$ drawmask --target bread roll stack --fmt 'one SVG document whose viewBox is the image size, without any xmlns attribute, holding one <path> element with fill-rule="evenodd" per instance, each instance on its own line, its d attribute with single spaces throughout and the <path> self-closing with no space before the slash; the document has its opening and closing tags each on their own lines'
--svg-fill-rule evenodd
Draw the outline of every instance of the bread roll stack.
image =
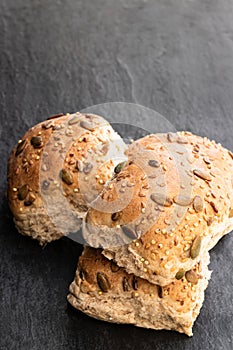
<svg viewBox="0 0 233 350">
<path fill-rule="evenodd" d="M 69 301 L 77 308 L 95 317 L 121 323 L 132 323 L 138 326 L 160 329 L 172 329 L 192 335 L 192 327 L 201 307 L 210 274 L 207 267 L 209 261 L 208 252 L 218 241 L 221 237 L 233 229 L 233 198 L 232 183 L 233 157 L 232 153 L 213 141 L 184 132 L 145 136 L 128 147 L 128 163 L 120 167 L 121 171 L 109 182 L 95 202 L 95 206 L 88 210 L 83 227 L 83 234 L 88 244 L 97 248 L 102 248 L 97 254 L 95 250 L 86 248 L 80 261 L 76 277 L 70 288 Z M 135 290 L 133 280 L 139 281 L 140 287 Z M 112 265 L 117 272 L 111 270 Z"/>
</svg>

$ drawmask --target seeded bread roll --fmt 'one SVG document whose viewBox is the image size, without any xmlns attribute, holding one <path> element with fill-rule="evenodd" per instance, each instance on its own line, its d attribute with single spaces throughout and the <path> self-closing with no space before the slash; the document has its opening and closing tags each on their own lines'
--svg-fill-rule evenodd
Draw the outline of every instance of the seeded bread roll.
<svg viewBox="0 0 233 350">
<path fill-rule="evenodd" d="M 132 273 L 153 283 L 163 286 L 169 284 L 186 271 L 192 269 L 217 242 L 224 235 L 233 230 L 233 191 L 232 187 L 233 159 L 232 153 L 213 141 L 192 134 L 188 132 L 173 133 L 147 136 L 133 143 L 129 148 L 128 153 L 129 161 L 108 185 L 96 201 L 96 209 L 91 208 L 88 212 L 84 223 L 83 234 L 86 240 L 91 246 L 104 248 L 103 253 L 107 258 L 112 259 L 120 266 L 124 267 L 128 273 Z"/>
<path fill-rule="evenodd" d="M 121 138 L 112 128 L 108 122 L 101 117 L 92 114 L 86 115 L 75 113 L 76 114 L 59 115 L 52 117 L 28 130 L 12 151 L 8 164 L 8 201 L 14 217 L 15 225 L 21 233 L 36 239 L 42 244 L 59 238 L 71 232 L 77 232 L 80 226 L 81 220 L 87 209 L 89 204 L 102 189 L 105 183 L 112 175 L 115 166 L 119 159 L 124 159 L 125 146 Z"/>
<path fill-rule="evenodd" d="M 192 327 L 200 311 L 204 298 L 204 292 L 207 287 L 210 276 L 207 266 L 209 262 L 209 253 L 204 257 L 204 261 L 197 263 L 191 271 L 187 272 L 185 276 L 178 281 L 172 283 L 165 287 L 161 287 L 151 284 L 147 281 L 126 273 L 124 269 L 119 267 L 104 257 L 99 250 L 91 248 L 85 248 L 83 253 L 79 261 L 75 279 L 70 286 L 70 293 L 67 300 L 77 309 L 95 318 L 110 322 L 132 324 L 136 326 L 155 329 L 161 329 L 174 330 L 192 336 Z"/>
</svg>

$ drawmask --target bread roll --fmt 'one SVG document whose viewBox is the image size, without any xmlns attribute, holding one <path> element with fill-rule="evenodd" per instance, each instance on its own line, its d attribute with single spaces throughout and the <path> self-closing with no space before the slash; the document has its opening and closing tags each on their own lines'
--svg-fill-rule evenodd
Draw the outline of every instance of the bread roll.
<svg viewBox="0 0 233 350">
<path fill-rule="evenodd" d="M 70 286 L 70 293 L 67 300 L 77 309 L 95 318 L 109 322 L 134 324 L 136 326 L 155 329 L 161 329 L 174 330 L 191 336 L 193 324 L 198 315 L 204 299 L 204 290 L 206 289 L 210 275 L 207 266 L 209 262 L 209 257 L 208 252 L 204 257 L 203 261 L 195 264 L 192 270 L 186 273 L 184 277 L 176 281 L 165 287 L 160 287 L 150 283 L 131 274 L 127 274 L 125 270 L 112 263 L 102 255 L 100 251 L 92 248 L 85 248 L 78 265 L 78 269 L 76 273 L 75 279 Z"/>
<path fill-rule="evenodd" d="M 59 115 L 52 117 L 28 130 L 12 151 L 8 164 L 8 202 L 13 214 L 16 227 L 23 234 L 36 239 L 42 244 L 59 238 L 71 232 L 77 232 L 80 226 L 81 220 L 87 209 L 89 204 L 98 194 L 102 189 L 107 180 L 111 178 L 115 166 L 119 161 L 124 159 L 125 146 L 123 141 L 106 120 L 96 115 L 76 113 L 75 114 Z"/>
<path fill-rule="evenodd" d="M 147 136 L 133 143 L 129 148 L 128 152 L 129 162 L 114 179 L 110 181 L 96 202 L 95 208 L 90 208 L 88 212 L 84 223 L 83 234 L 86 240 L 91 246 L 104 248 L 103 253 L 107 258 L 112 259 L 120 266 L 124 267 L 128 273 L 132 273 L 153 283 L 164 286 L 174 281 L 181 271 L 187 271 L 193 268 L 218 241 L 221 237 L 231 231 L 233 227 L 233 190 L 232 186 L 233 162 L 233 157 L 232 153 L 213 141 L 192 134 L 188 132 L 173 133 Z"/>
</svg>

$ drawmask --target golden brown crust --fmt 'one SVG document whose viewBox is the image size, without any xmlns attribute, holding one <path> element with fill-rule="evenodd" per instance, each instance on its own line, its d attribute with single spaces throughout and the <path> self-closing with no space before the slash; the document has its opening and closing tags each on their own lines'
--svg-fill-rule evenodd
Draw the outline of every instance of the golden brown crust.
<svg viewBox="0 0 233 350">
<path fill-rule="evenodd" d="M 91 316 L 111 322 L 126 323 L 131 323 L 139 326 L 157 329 L 172 329 L 192 335 L 192 326 L 200 310 L 204 297 L 204 291 L 207 285 L 210 274 L 207 267 L 209 261 L 207 256 L 202 264 L 196 264 L 192 272 L 196 278 L 196 280 L 189 282 L 185 276 L 165 287 L 159 287 L 131 274 L 127 274 L 125 270 L 112 263 L 103 256 L 100 251 L 92 248 L 85 248 L 83 254 L 79 260 L 78 268 L 74 282 L 70 285 L 70 293 L 68 297 L 69 302 L 75 307 Z"/>
<path fill-rule="evenodd" d="M 69 221 L 68 213 L 75 216 L 74 223 L 69 226 L 77 231 L 81 219 L 87 209 L 89 202 L 93 200 L 108 179 L 113 175 L 114 164 L 111 158 L 112 147 L 120 146 L 119 156 L 123 156 L 123 142 L 103 118 L 93 115 L 83 115 L 79 113 L 63 116 L 59 115 L 51 118 L 29 129 L 13 149 L 8 162 L 8 199 L 10 207 L 14 216 L 16 225 L 20 232 L 38 239 L 42 244 L 61 237 L 64 233 L 63 228 L 59 229 L 59 222 L 55 219 L 61 215 L 60 221 Z M 64 202 L 68 207 L 64 211 Z"/>
<path fill-rule="evenodd" d="M 212 248 L 223 235 L 231 231 L 233 227 L 233 222 L 230 214 L 233 207 L 233 196 L 232 181 L 233 161 L 231 152 L 213 141 L 185 132 L 174 134 L 149 135 L 133 143 L 128 149 L 129 163 L 115 179 L 108 184 L 102 195 L 108 201 L 110 194 L 116 191 L 116 184 L 119 189 L 125 180 L 135 184 L 133 195 L 122 210 L 120 210 L 119 220 L 113 221 L 112 214 L 90 209 L 87 216 L 86 223 L 90 232 L 93 228 L 93 233 L 109 232 L 109 227 L 115 227 L 128 224 L 139 237 L 123 247 L 105 246 L 104 255 L 115 260 L 119 266 L 124 266 L 129 273 L 133 273 L 148 280 L 153 283 L 165 285 L 174 280 L 179 269 L 190 270 L 206 251 Z M 126 194 L 118 190 L 117 194 L 118 200 L 124 203 Z M 152 160 L 152 166 L 147 165 Z M 143 178 L 143 169 L 145 173 Z"/>
</svg>

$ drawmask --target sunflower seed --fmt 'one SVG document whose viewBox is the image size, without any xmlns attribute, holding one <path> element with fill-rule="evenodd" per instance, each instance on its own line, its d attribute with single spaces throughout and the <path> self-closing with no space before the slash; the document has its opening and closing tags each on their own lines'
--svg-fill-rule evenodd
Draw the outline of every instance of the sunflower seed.
<svg viewBox="0 0 233 350">
<path fill-rule="evenodd" d="M 185 270 L 183 268 L 179 270 L 176 274 L 175 278 L 178 280 L 182 279 L 183 278 L 185 274 Z"/>
<path fill-rule="evenodd" d="M 207 218 L 206 222 L 207 220 L 207 226 L 211 226 L 212 222 L 213 224 L 214 218 L 212 217 L 208 217 L 210 218 Z"/>
<path fill-rule="evenodd" d="M 120 269 L 120 267 L 113 261 L 111 261 L 111 266 L 110 264 L 111 271 L 115 273 L 119 271 Z"/>
<path fill-rule="evenodd" d="M 167 138 L 169 142 L 176 142 L 177 138 L 177 134 L 169 132 L 167 135 Z"/>
<path fill-rule="evenodd" d="M 50 185 L 50 182 L 48 180 L 44 180 L 42 184 L 42 188 L 43 190 L 47 190 Z"/>
<path fill-rule="evenodd" d="M 113 213 L 111 217 L 112 221 L 116 221 L 120 219 L 122 215 L 122 212 L 117 212 Z"/>
<path fill-rule="evenodd" d="M 84 171 L 83 170 L 83 162 L 81 160 L 77 160 L 76 163 L 75 169 L 76 169 L 80 172 Z"/>
<path fill-rule="evenodd" d="M 229 218 L 232 218 L 233 216 L 233 209 L 230 209 Z"/>
<path fill-rule="evenodd" d="M 83 169 L 83 172 L 86 174 L 90 173 L 93 168 L 93 164 L 89 163 L 87 163 Z"/>
<path fill-rule="evenodd" d="M 61 177 L 64 182 L 68 185 L 71 185 L 73 182 L 73 177 L 72 173 L 65 169 L 62 169 L 61 172 Z"/>
<path fill-rule="evenodd" d="M 131 289 L 128 281 L 126 277 L 123 277 L 122 284 L 124 292 L 125 291 L 130 291 L 130 289 Z"/>
<path fill-rule="evenodd" d="M 78 115 L 75 116 L 69 120 L 68 124 L 71 125 L 73 125 L 79 122 L 80 120 L 80 116 L 76 116 Z"/>
<path fill-rule="evenodd" d="M 126 226 L 123 226 L 121 227 L 123 232 L 128 238 L 132 239 L 136 239 L 137 237 L 137 236 L 136 232 L 132 229 Z"/>
<path fill-rule="evenodd" d="M 152 193 L 150 197 L 152 201 L 153 201 L 158 204 L 166 207 L 170 207 L 173 203 L 173 202 L 170 198 L 163 194 L 157 193 Z"/>
<path fill-rule="evenodd" d="M 79 273 L 79 275 L 82 281 L 86 280 L 85 279 L 85 275 L 86 275 L 85 271 L 81 269 Z"/>
<path fill-rule="evenodd" d="M 204 157 L 203 159 L 205 163 L 209 165 L 210 163 L 211 165 L 211 162 L 208 157 Z"/>
<path fill-rule="evenodd" d="M 202 240 L 200 236 L 199 236 L 195 238 L 192 244 L 190 251 L 190 255 L 192 259 L 198 258 L 196 257 L 199 255 L 201 247 Z"/>
<path fill-rule="evenodd" d="M 217 212 L 219 211 L 216 205 L 212 200 L 210 203 L 209 201 L 209 203 L 213 209 L 215 213 L 219 213 Z"/>
<path fill-rule="evenodd" d="M 110 288 L 110 283 L 105 273 L 99 272 L 97 274 L 97 282 L 99 287 L 103 292 L 107 292 Z"/>
<path fill-rule="evenodd" d="M 148 163 L 149 166 L 157 168 L 161 165 L 160 164 L 157 160 L 151 159 L 153 160 L 149 160 Z"/>
<path fill-rule="evenodd" d="M 28 193 L 29 189 L 27 184 L 24 185 L 18 188 L 18 199 L 20 200 L 24 200 L 26 197 Z"/>
<path fill-rule="evenodd" d="M 196 272 L 192 270 L 187 271 L 185 274 L 185 278 L 186 276 L 187 281 L 193 284 L 197 284 L 198 282 L 198 276 Z"/>
<path fill-rule="evenodd" d="M 201 197 L 197 195 L 197 196 L 194 197 L 193 206 L 194 209 L 196 213 L 201 212 L 203 209 L 203 205 L 204 207 L 203 201 Z"/>
<path fill-rule="evenodd" d="M 24 149 L 26 145 L 26 140 L 22 140 L 22 141 L 18 143 L 15 154 L 15 156 L 18 156 Z"/>
<path fill-rule="evenodd" d="M 93 124 L 83 120 L 83 121 L 80 122 L 80 125 L 81 127 L 90 131 L 94 131 L 95 127 Z"/>
<path fill-rule="evenodd" d="M 230 151 L 228 151 L 229 154 L 232 159 L 233 159 L 233 153 Z"/>
<path fill-rule="evenodd" d="M 159 298 L 163 298 L 163 290 L 161 286 L 157 286 L 157 289 Z"/>
<path fill-rule="evenodd" d="M 33 193 L 30 192 L 24 202 L 25 207 L 26 206 L 28 206 L 33 205 L 31 204 L 35 201 L 36 197 Z"/>
<path fill-rule="evenodd" d="M 175 196 L 173 199 L 173 201 L 177 204 L 181 206 L 187 206 L 191 204 L 193 200 L 193 199 L 188 196 L 178 195 L 179 196 Z"/>
<path fill-rule="evenodd" d="M 138 290 L 138 280 L 136 276 L 133 276 L 132 282 L 132 286 L 134 290 Z"/>
<path fill-rule="evenodd" d="M 196 170 L 193 170 L 194 175 L 195 175 L 200 178 L 206 181 L 211 181 L 211 178 L 209 174 L 199 169 L 194 169 Z"/>
<path fill-rule="evenodd" d="M 117 174 L 120 173 L 127 163 L 126 161 L 120 163 L 114 168 L 114 172 Z"/>
<path fill-rule="evenodd" d="M 62 113 L 55 115 L 48 118 L 46 119 L 49 120 L 58 118 L 65 115 Z"/>
</svg>

